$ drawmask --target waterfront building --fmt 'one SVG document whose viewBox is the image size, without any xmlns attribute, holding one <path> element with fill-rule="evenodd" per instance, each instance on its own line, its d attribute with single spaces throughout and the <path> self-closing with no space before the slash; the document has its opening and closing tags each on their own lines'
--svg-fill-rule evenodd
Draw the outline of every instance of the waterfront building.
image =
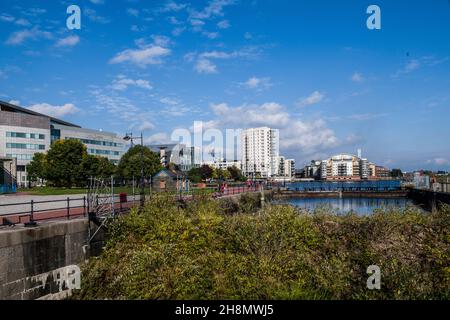
<svg viewBox="0 0 450 320">
<path fill-rule="evenodd" d="M 105 157 L 117 164 L 124 152 L 124 145 L 122 139 L 113 133 L 81 128 L 80 126 L 36 112 L 8 103 L 0 101 L 0 157 L 3 157 L 15 159 L 15 177 L 19 186 L 24 186 L 28 184 L 28 180 L 26 167 L 31 161 L 35 153 L 44 153 L 48 151 L 52 142 L 62 139 L 77 139 L 86 145 L 88 153 L 91 154 Z"/>
<path fill-rule="evenodd" d="M 259 128 L 252 128 L 243 131 L 241 137 L 242 170 L 244 175 L 251 178 L 269 178 L 277 175 L 279 164 L 279 130 L 266 127 Z"/>
<path fill-rule="evenodd" d="M 426 189 L 426 190 L 430 189 L 430 176 L 425 174 L 422 172 L 415 172 L 414 175 L 413 179 L 414 185 L 416 189 Z"/>
<path fill-rule="evenodd" d="M 295 178 L 296 170 L 295 164 L 295 160 L 293 159 L 286 159 L 285 162 L 285 173 L 286 177 L 291 178 Z"/>
<path fill-rule="evenodd" d="M 295 160 L 293 159 L 287 159 L 283 156 L 279 156 L 281 157 L 278 157 L 278 162 L 277 177 L 295 178 Z"/>
<path fill-rule="evenodd" d="M 279 177 L 285 177 L 286 175 L 285 165 L 286 160 L 284 156 L 279 156 L 277 162 L 277 174 L 275 174 Z"/>
<path fill-rule="evenodd" d="M 308 178 L 337 181 L 346 180 L 362 180 L 385 179 L 390 179 L 390 173 L 389 169 L 380 166 L 368 161 L 368 159 L 361 157 L 361 152 L 359 149 L 358 156 L 350 154 L 339 154 L 322 161 L 314 160 L 304 168 L 304 178 Z"/>
</svg>

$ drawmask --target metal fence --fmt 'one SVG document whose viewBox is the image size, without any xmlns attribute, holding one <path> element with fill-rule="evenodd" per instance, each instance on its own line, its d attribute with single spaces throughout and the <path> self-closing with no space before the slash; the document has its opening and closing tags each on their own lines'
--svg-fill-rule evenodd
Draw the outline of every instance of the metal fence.
<svg viewBox="0 0 450 320">
<path fill-rule="evenodd" d="M 72 198 L 68 197 L 64 199 L 39 201 L 32 200 L 24 202 L 4 204 L 0 204 L 0 226 L 25 223 L 23 224 L 28 224 L 40 221 L 57 220 L 64 219 L 68 220 L 79 217 L 86 217 L 92 208 L 89 208 L 87 197 L 86 196 L 78 198 Z M 139 195 L 133 201 L 121 202 L 119 196 L 114 196 L 111 202 L 111 209 L 114 201 L 114 209 L 119 213 L 127 211 L 139 201 Z M 97 202 L 101 199 L 111 199 L 111 196 L 97 196 Z"/>
<path fill-rule="evenodd" d="M 87 217 L 89 213 L 95 209 L 89 207 L 89 202 L 87 196 L 82 197 L 72 198 L 68 197 L 63 199 L 44 200 L 40 201 L 32 200 L 24 202 L 0 204 L 0 226 L 20 224 L 33 224 L 37 222 L 64 219 L 68 220 L 80 217 Z M 229 186 L 225 184 L 214 188 L 191 189 L 189 193 L 167 193 L 177 198 L 181 198 L 187 201 L 194 199 L 196 195 L 205 194 L 213 198 L 217 198 L 261 191 L 260 190 L 261 185 L 233 185 Z M 104 203 L 111 202 L 111 211 L 114 208 L 115 213 L 124 213 L 140 203 L 140 195 L 127 196 L 126 201 L 121 201 L 120 195 L 114 195 L 113 199 L 109 196 L 97 196 L 96 202 L 98 206 L 99 201 Z M 100 201 L 105 199 L 108 201 Z M 112 202 L 115 202 L 113 207 Z"/>
</svg>

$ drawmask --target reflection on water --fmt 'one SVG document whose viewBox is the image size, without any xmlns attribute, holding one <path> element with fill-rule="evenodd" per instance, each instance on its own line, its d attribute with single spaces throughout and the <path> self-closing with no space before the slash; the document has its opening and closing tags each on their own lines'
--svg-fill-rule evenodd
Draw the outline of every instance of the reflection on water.
<svg viewBox="0 0 450 320">
<path fill-rule="evenodd" d="M 415 205 L 411 200 L 404 198 L 330 198 L 295 198 L 282 201 L 304 209 L 313 212 L 318 208 L 330 208 L 334 212 L 341 214 L 347 213 L 351 211 L 361 215 L 367 215 L 372 214 L 375 209 L 388 208 L 404 208 L 409 205 Z"/>
</svg>

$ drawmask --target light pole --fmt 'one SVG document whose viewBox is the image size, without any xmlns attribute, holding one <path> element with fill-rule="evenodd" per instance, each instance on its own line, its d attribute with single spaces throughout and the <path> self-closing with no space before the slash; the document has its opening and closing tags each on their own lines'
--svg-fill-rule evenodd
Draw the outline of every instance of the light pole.
<svg viewBox="0 0 450 320">
<path fill-rule="evenodd" d="M 127 132 L 126 136 L 123 139 L 126 141 L 131 141 L 131 145 L 133 148 L 134 144 L 134 140 L 136 139 L 140 139 L 141 140 L 140 161 L 141 171 L 141 175 L 140 188 L 141 186 L 140 195 L 140 203 L 141 209 L 144 205 L 145 203 L 145 199 L 144 178 L 144 148 L 143 135 L 141 131 L 141 135 L 140 138 L 135 138 L 132 133 L 128 134 Z"/>
</svg>

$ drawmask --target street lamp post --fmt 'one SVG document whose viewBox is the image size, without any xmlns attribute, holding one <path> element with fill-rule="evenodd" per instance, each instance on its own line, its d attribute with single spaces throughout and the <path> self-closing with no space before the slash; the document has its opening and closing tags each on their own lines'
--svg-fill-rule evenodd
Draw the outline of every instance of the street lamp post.
<svg viewBox="0 0 450 320">
<path fill-rule="evenodd" d="M 140 161 L 141 170 L 140 193 L 140 203 L 141 209 L 144 205 L 145 203 L 145 199 L 144 178 L 144 148 L 143 135 L 141 131 L 141 135 L 140 138 L 135 138 L 132 133 L 128 134 L 128 132 L 124 138 L 125 141 L 131 141 L 132 148 L 134 145 L 134 141 L 135 139 L 139 139 L 141 140 Z"/>
</svg>

